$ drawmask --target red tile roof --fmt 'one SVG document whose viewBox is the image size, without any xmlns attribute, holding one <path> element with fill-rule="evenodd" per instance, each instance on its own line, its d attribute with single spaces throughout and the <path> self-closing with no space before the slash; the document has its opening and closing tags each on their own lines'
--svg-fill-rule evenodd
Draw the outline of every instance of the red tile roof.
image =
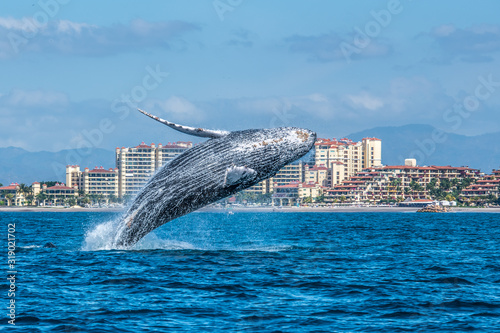
<svg viewBox="0 0 500 333">
<path fill-rule="evenodd" d="M 3 190 L 16 190 L 18 186 L 18 184 L 16 183 L 14 184 L 12 184 L 8 186 L 0 187 L 0 191 Z"/>
<path fill-rule="evenodd" d="M 94 169 L 89 171 L 89 172 L 96 173 L 111 173 L 116 172 L 113 169 L 107 170 L 102 167 L 103 166 L 99 167 L 96 166 Z"/>
<path fill-rule="evenodd" d="M 65 186 L 65 184 L 61 183 L 62 184 L 56 183 L 54 186 L 46 188 L 48 189 L 46 190 L 74 190 L 74 188 Z"/>
<path fill-rule="evenodd" d="M 147 145 L 143 142 L 141 144 L 135 147 L 136 148 L 151 148 L 151 146 Z"/>
</svg>

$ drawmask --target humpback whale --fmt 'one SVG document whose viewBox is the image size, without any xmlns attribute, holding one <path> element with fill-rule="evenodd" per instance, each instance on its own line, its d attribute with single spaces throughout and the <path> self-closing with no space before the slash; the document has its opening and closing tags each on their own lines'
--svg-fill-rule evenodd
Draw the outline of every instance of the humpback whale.
<svg viewBox="0 0 500 333">
<path fill-rule="evenodd" d="M 266 129 L 251 129 L 232 132 L 189 127 L 173 123 L 155 116 L 139 109 L 141 113 L 161 123 L 181 132 L 210 139 L 187 150 L 159 169 L 139 192 L 121 220 L 114 238 L 114 246 L 128 248 L 154 229 L 174 219 L 254 185 L 261 181 L 273 176 L 284 166 L 298 159 L 311 150 L 316 139 L 316 133 L 310 130 L 294 127 L 286 127 Z"/>
</svg>

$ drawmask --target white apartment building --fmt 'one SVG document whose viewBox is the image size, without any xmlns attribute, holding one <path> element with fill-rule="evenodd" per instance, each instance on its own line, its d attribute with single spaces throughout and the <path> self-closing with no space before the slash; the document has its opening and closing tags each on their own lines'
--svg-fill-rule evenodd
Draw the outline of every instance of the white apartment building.
<svg viewBox="0 0 500 333">
<path fill-rule="evenodd" d="M 157 146 L 153 143 L 149 145 L 142 143 L 136 147 L 124 148 L 116 148 L 116 167 L 118 170 L 118 196 L 122 197 L 126 195 L 133 195 L 138 192 L 154 173 L 166 163 L 193 146 L 192 142 L 181 142 L 169 143 L 165 145 L 159 144 Z"/>
<path fill-rule="evenodd" d="M 338 140 L 336 139 L 317 139 L 315 146 L 315 162 L 316 166 L 322 166 L 329 169 L 330 175 L 328 186 L 334 186 L 339 184 L 344 180 L 354 175 L 355 173 L 367 168 L 375 167 L 381 165 L 381 140 L 376 138 L 363 138 L 362 141 L 356 142 L 346 138 Z"/>
</svg>

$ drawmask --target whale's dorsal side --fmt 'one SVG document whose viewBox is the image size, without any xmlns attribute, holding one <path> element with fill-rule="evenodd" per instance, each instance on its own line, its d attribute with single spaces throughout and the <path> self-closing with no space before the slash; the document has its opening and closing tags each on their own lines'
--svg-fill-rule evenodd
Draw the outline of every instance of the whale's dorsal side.
<svg viewBox="0 0 500 333">
<path fill-rule="evenodd" d="M 151 118 L 180 132 L 191 135 L 201 137 L 218 138 L 223 137 L 231 133 L 227 131 L 216 130 L 212 130 L 200 128 L 195 128 L 181 125 L 173 123 L 153 115 L 145 111 L 138 109 L 138 111 Z"/>
</svg>

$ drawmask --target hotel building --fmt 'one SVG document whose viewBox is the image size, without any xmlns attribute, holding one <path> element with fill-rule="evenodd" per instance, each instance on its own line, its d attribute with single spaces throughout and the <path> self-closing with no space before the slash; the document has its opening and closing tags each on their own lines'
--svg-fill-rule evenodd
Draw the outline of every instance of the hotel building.
<svg viewBox="0 0 500 333">
<path fill-rule="evenodd" d="M 9 205 L 18 206 L 22 206 L 26 205 L 26 200 L 23 193 L 20 190 L 20 185 L 17 183 L 11 183 L 10 185 L 6 186 L 0 187 L 0 201 L 4 201 L 6 205 L 11 206 Z"/>
<path fill-rule="evenodd" d="M 64 205 L 66 199 L 74 198 L 78 195 L 77 191 L 77 187 L 69 187 L 62 183 L 57 183 L 53 186 L 49 187 L 45 184 L 42 185 L 42 192 L 46 194 L 48 198 L 47 200 L 55 205 Z"/>
<path fill-rule="evenodd" d="M 326 191 L 326 201 L 330 202 L 342 200 L 349 202 L 377 202 L 384 199 L 405 199 L 410 198 L 414 200 L 424 199 L 429 196 L 426 186 L 432 179 L 436 179 L 438 186 L 441 179 L 450 179 L 467 178 L 478 179 L 481 175 L 478 170 L 465 167 L 439 166 L 428 166 L 420 167 L 415 165 L 415 161 L 405 160 L 406 165 L 396 166 L 381 166 L 366 169 L 349 178 L 333 188 Z"/>
<path fill-rule="evenodd" d="M 265 194 L 274 192 L 275 187 L 278 186 L 286 185 L 293 182 L 305 182 L 305 166 L 304 162 L 300 161 L 296 161 L 281 168 L 274 176 L 259 183 L 243 191 L 255 193 Z"/>
<path fill-rule="evenodd" d="M 108 196 L 108 197 L 112 195 L 118 198 L 118 169 L 105 169 L 102 167 L 96 167 L 93 169 L 85 168 L 83 173 L 78 165 L 66 166 L 66 184 L 68 184 L 72 187 L 82 191 L 87 194 L 96 194 Z"/>
<path fill-rule="evenodd" d="M 154 173 L 165 164 L 186 150 L 193 146 L 192 142 L 183 142 L 169 143 L 166 145 L 158 144 L 158 147 L 154 144 L 148 145 L 143 142 L 139 146 L 128 148 L 116 148 L 116 166 L 118 170 L 118 196 L 121 197 L 128 195 L 133 195 L 138 192 Z"/>
<path fill-rule="evenodd" d="M 143 143 L 135 147 L 125 148 L 116 148 L 116 168 L 112 168 L 106 169 L 102 167 L 96 167 L 93 169 L 85 168 L 83 172 L 78 165 L 68 165 L 66 168 L 66 183 L 73 187 L 77 186 L 78 190 L 82 190 L 88 194 L 100 194 L 108 197 L 112 195 L 118 197 L 122 197 L 126 195 L 133 195 L 138 192 L 155 172 L 164 165 L 175 157 L 194 145 L 190 142 L 184 142 L 168 143 L 167 145 L 155 144 L 147 145 Z"/>
<path fill-rule="evenodd" d="M 483 197 L 493 195 L 498 198 L 500 194 L 500 169 L 498 170 L 493 170 L 493 175 L 489 175 L 477 180 L 476 183 L 470 185 L 466 188 L 462 190 L 460 197 L 463 199 L 471 199 L 479 197 Z"/>
<path fill-rule="evenodd" d="M 336 139 L 317 139 L 315 146 L 315 162 L 316 166 L 322 166 L 328 168 L 330 173 L 329 181 L 329 186 L 334 186 L 340 184 L 343 180 L 352 176 L 356 173 L 364 169 L 379 166 L 381 165 L 381 140 L 376 138 L 364 138 L 358 143 L 346 138 L 338 140 Z"/>
</svg>

